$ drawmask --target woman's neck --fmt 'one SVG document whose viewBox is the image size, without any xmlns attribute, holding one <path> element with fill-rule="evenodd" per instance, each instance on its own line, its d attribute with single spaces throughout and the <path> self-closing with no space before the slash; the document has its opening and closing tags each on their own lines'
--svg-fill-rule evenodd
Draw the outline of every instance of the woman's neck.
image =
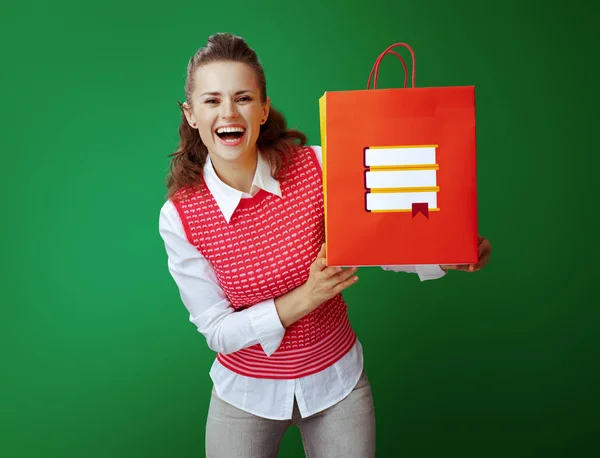
<svg viewBox="0 0 600 458">
<path fill-rule="evenodd" d="M 233 188 L 245 193 L 250 193 L 254 177 L 256 171 L 258 155 L 255 150 L 254 154 L 245 155 L 234 161 L 228 161 L 212 155 L 210 156 L 213 167 L 217 175 L 224 183 Z"/>
</svg>

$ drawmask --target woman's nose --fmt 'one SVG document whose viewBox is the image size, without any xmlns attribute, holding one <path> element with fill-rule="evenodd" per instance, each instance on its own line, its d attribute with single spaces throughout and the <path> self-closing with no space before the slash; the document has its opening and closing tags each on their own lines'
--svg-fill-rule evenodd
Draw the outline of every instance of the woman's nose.
<svg viewBox="0 0 600 458">
<path fill-rule="evenodd" d="M 238 114 L 237 107 L 234 101 L 224 101 L 222 104 L 222 117 L 226 119 L 235 118 Z"/>
</svg>

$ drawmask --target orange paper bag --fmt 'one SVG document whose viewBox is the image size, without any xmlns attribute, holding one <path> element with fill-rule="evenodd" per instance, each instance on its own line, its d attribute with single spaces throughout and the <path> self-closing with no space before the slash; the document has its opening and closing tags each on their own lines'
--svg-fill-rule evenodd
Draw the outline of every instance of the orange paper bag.
<svg viewBox="0 0 600 458">
<path fill-rule="evenodd" d="M 366 90 L 326 92 L 320 100 L 327 259 L 329 266 L 361 266 L 476 263 L 478 259 L 477 217 L 475 92 L 473 86 L 415 88 L 416 64 L 413 50 L 403 42 L 388 47 L 377 59 L 370 74 Z M 376 89 L 380 61 L 387 53 L 398 56 L 405 69 L 404 88 Z M 412 56 L 412 88 L 406 88 L 408 73 L 402 57 L 391 49 L 398 46 L 408 47 Z M 369 89 L 374 72 L 373 89 Z"/>
</svg>

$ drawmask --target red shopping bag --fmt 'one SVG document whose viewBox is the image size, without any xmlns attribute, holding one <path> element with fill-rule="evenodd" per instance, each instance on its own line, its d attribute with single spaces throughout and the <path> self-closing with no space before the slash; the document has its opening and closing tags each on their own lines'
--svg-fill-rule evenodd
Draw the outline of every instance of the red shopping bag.
<svg viewBox="0 0 600 458">
<path fill-rule="evenodd" d="M 475 263 L 478 259 L 477 216 L 475 91 L 473 86 L 416 88 L 416 61 L 412 47 L 399 42 L 387 48 L 377 59 L 370 73 L 366 90 L 337 91 L 327 92 L 320 98 L 320 109 L 325 207 L 325 219 L 328 266 L 353 266 Z M 404 88 L 376 89 L 380 62 L 388 53 L 398 56 L 405 69 Z M 408 71 L 402 57 L 391 49 L 399 46 L 408 48 L 412 56 L 412 88 L 407 88 Z M 369 88 L 374 75 L 373 89 Z"/>
</svg>

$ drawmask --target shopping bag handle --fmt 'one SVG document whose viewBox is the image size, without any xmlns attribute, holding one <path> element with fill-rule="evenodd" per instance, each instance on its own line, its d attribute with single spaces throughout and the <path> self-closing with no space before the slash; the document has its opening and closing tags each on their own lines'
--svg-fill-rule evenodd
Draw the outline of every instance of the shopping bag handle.
<svg viewBox="0 0 600 458">
<path fill-rule="evenodd" d="M 398 57 L 401 62 L 403 66 L 405 75 L 404 82 L 404 88 L 408 87 L 407 86 L 408 76 L 408 70 L 405 62 L 403 58 L 395 51 L 390 50 L 383 54 L 392 54 Z M 369 88 L 372 75 L 375 69 L 374 89 L 376 89 L 377 81 L 378 81 L 379 65 L 375 66 L 372 69 L 369 78 L 367 89 Z M 385 56 L 379 56 L 383 58 Z M 381 62 L 379 59 L 379 63 Z"/>
<path fill-rule="evenodd" d="M 375 71 L 375 77 L 373 85 L 373 89 L 376 89 L 380 64 L 385 55 L 389 54 L 393 54 L 397 56 L 400 60 L 403 66 L 405 71 L 405 75 L 404 88 L 406 88 L 408 76 L 408 71 L 405 63 L 401 56 L 391 49 L 399 46 L 403 46 L 409 49 L 412 57 L 412 87 L 414 88 L 416 84 L 416 59 L 413 51 L 411 47 L 404 43 L 397 43 L 388 47 L 377 59 L 370 73 L 367 85 L 367 90 L 370 87 L 373 74 Z"/>
</svg>

